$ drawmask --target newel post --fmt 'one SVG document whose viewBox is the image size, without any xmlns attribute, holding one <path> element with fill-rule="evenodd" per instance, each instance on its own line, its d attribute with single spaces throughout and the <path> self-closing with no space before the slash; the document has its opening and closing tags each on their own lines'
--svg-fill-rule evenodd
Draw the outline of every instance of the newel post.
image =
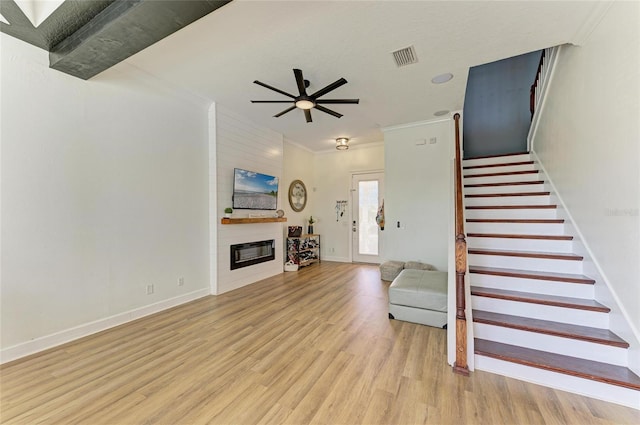
<svg viewBox="0 0 640 425">
<path fill-rule="evenodd" d="M 455 207 L 455 255 L 456 283 L 456 359 L 453 368 L 454 372 L 465 375 L 469 375 L 467 360 L 467 325 L 465 312 L 466 308 L 465 293 L 465 277 L 467 266 L 467 247 L 464 230 L 462 179 L 462 173 L 459 124 L 460 114 L 456 113 L 454 116 L 455 126 L 455 164 L 456 168 L 455 177 L 456 204 Z"/>
</svg>

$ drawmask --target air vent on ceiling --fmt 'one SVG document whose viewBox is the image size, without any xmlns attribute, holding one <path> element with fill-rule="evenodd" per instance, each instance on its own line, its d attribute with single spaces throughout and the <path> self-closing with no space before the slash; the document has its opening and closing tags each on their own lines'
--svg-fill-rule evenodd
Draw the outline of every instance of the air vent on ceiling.
<svg viewBox="0 0 640 425">
<path fill-rule="evenodd" d="M 414 46 L 410 46 L 393 52 L 392 53 L 397 66 L 400 67 L 412 64 L 419 62 L 418 61 Z"/>
</svg>

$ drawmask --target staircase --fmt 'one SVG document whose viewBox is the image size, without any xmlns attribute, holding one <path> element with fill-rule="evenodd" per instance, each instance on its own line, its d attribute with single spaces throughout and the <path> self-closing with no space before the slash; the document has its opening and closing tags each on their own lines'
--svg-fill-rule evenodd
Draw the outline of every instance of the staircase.
<svg viewBox="0 0 640 425">
<path fill-rule="evenodd" d="M 582 274 L 583 257 L 572 253 L 572 236 L 565 234 L 564 221 L 557 218 L 557 206 L 551 203 L 551 195 L 529 153 L 469 159 L 463 161 L 466 224 L 474 335 L 475 368 L 489 371 L 633 407 L 640 408 L 640 378 L 627 368 L 629 344 L 608 329 L 610 309 L 594 300 L 594 280 Z"/>
</svg>

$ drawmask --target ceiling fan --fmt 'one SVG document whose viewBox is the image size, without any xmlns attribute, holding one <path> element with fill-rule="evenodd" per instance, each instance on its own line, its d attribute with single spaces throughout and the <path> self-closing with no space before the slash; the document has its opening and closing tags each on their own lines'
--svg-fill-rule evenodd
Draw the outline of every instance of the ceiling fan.
<svg viewBox="0 0 640 425">
<path fill-rule="evenodd" d="M 309 85 L 309 81 L 304 79 L 301 69 L 293 69 L 295 78 L 299 92 L 299 96 L 296 96 L 256 80 L 255 79 L 254 83 L 284 95 L 294 100 L 252 100 L 251 103 L 293 103 L 293 106 L 273 116 L 279 117 L 297 108 L 303 109 L 307 123 L 312 122 L 312 119 L 310 110 L 313 108 L 339 118 L 343 115 L 325 107 L 321 104 L 358 104 L 360 99 L 318 99 L 322 96 L 347 83 L 346 79 L 342 78 L 312 94 L 307 94 L 306 89 Z"/>
</svg>

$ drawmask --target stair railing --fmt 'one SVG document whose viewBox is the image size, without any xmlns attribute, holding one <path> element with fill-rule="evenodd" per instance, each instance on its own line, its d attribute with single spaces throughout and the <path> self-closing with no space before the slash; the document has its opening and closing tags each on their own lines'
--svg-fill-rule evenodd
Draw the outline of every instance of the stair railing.
<svg viewBox="0 0 640 425">
<path fill-rule="evenodd" d="M 527 137 L 527 151 L 533 151 L 533 143 L 539 122 L 541 113 L 544 107 L 545 98 L 554 74 L 554 68 L 558 58 L 562 46 L 554 46 L 556 47 L 547 48 L 542 51 L 535 78 L 530 90 L 530 101 L 531 125 Z"/>
<path fill-rule="evenodd" d="M 546 48 L 542 52 L 534 81 L 530 88 L 530 106 L 531 118 L 533 121 L 534 114 L 541 99 L 542 93 L 542 88 L 549 74 L 551 61 L 549 60 L 551 55 L 551 48 Z"/>
<path fill-rule="evenodd" d="M 467 360 L 467 326 L 465 312 L 466 308 L 465 291 L 465 278 L 467 267 L 467 246 L 464 229 L 463 195 L 462 186 L 462 169 L 460 139 L 460 130 L 459 126 L 460 114 L 456 113 L 453 118 L 455 123 L 455 191 L 456 195 L 455 206 L 455 258 L 456 280 L 456 349 L 455 362 L 453 368 L 454 372 L 465 375 L 469 375 Z"/>
</svg>

